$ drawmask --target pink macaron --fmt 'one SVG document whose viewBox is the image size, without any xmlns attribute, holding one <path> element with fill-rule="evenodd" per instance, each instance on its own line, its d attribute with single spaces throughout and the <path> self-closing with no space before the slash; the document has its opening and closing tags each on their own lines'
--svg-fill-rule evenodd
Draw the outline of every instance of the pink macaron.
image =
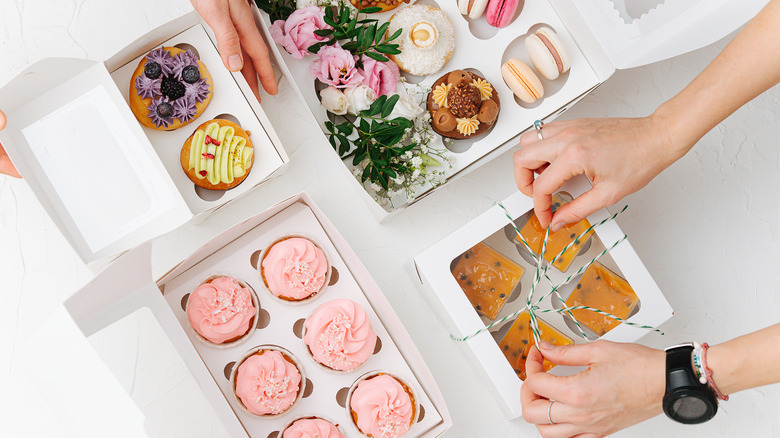
<svg viewBox="0 0 780 438">
<path fill-rule="evenodd" d="M 490 0 L 487 7 L 486 18 L 489 25 L 499 28 L 507 27 L 514 19 L 518 8 L 522 8 L 523 0 Z"/>
</svg>

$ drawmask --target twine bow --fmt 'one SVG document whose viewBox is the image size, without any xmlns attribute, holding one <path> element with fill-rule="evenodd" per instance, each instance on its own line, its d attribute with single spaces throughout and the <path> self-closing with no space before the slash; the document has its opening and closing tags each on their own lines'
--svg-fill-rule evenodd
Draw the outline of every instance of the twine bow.
<svg viewBox="0 0 780 438">
<path fill-rule="evenodd" d="M 515 318 L 524 311 L 528 310 L 530 321 L 530 326 L 537 346 L 540 342 L 540 337 L 537 313 L 555 312 L 568 314 L 577 327 L 582 338 L 590 342 L 580 324 L 570 311 L 575 310 L 589 310 L 628 325 L 655 331 L 663 335 L 662 331 L 654 327 L 631 322 L 599 309 L 586 306 L 566 306 L 558 290 L 583 272 L 600 258 L 616 247 L 627 238 L 625 234 L 611 245 L 607 247 L 587 263 L 570 275 L 562 282 L 556 285 L 547 274 L 550 264 L 544 265 L 543 261 L 551 229 L 549 225 L 546 230 L 541 250 L 536 257 L 536 265 L 530 291 L 526 299 L 526 306 L 464 337 L 456 337 L 450 334 L 450 338 L 460 342 L 465 341 L 506 321 Z M 626 205 L 621 211 L 589 227 L 563 248 L 552 260 L 557 260 L 568 250 L 571 245 L 578 244 L 580 240 L 595 228 L 612 220 L 627 209 Z M 503 210 L 511 225 L 516 232 L 518 238 L 530 252 L 534 252 L 523 236 L 506 209 L 501 203 L 495 203 Z M 535 301 L 533 296 L 543 276 L 551 286 L 551 290 Z M 543 300 L 552 295 L 560 302 L 562 307 L 558 309 L 542 309 L 538 306 Z"/>
</svg>

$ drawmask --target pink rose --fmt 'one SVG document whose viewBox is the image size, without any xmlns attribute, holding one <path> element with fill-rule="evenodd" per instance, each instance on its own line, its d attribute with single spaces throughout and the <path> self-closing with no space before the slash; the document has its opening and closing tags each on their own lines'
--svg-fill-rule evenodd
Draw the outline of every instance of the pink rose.
<svg viewBox="0 0 780 438">
<path fill-rule="evenodd" d="M 286 21 L 280 20 L 275 21 L 270 28 L 270 32 L 274 42 L 281 45 L 296 59 L 302 59 L 308 52 L 309 47 L 319 42 L 326 40 L 328 38 L 315 35 L 314 31 L 322 29 L 326 29 L 330 28 L 323 20 L 324 14 L 322 10 L 316 6 L 310 5 L 295 11 L 290 15 Z"/>
<path fill-rule="evenodd" d="M 363 83 L 373 90 L 376 97 L 389 94 L 394 93 L 396 89 L 396 85 L 400 79 L 400 74 L 398 66 L 393 61 L 383 62 L 377 61 L 367 56 L 363 55 L 361 59 L 363 66 L 361 73 L 364 76 Z"/>
<path fill-rule="evenodd" d="M 313 61 L 310 66 L 310 72 L 313 77 L 328 85 L 332 85 L 337 88 L 346 88 L 353 87 L 361 83 L 363 77 L 358 68 L 355 67 L 356 57 L 336 44 L 332 46 L 323 46 L 317 54 L 318 58 Z"/>
</svg>

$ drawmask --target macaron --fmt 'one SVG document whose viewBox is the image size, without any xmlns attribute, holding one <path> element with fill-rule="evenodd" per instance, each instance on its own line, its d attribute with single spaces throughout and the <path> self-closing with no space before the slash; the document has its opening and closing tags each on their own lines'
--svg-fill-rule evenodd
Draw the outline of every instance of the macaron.
<svg viewBox="0 0 780 438">
<path fill-rule="evenodd" d="M 505 82 L 517 97 L 524 102 L 529 103 L 533 103 L 544 96 L 544 90 L 541 81 L 529 66 L 522 61 L 512 58 L 502 65 L 501 70 L 502 76 Z"/>
<path fill-rule="evenodd" d="M 554 80 L 571 68 L 571 59 L 560 38 L 555 31 L 547 27 L 542 27 L 536 33 L 531 35 L 525 39 L 525 47 L 536 69 L 546 78 L 550 80 Z"/>
<path fill-rule="evenodd" d="M 458 0 L 458 7 L 461 14 L 467 16 L 472 19 L 477 19 L 482 16 L 488 4 L 488 0 Z"/>
<path fill-rule="evenodd" d="M 487 22 L 492 26 L 499 28 L 505 27 L 513 21 L 517 10 L 523 0 L 489 0 L 486 15 Z"/>
</svg>

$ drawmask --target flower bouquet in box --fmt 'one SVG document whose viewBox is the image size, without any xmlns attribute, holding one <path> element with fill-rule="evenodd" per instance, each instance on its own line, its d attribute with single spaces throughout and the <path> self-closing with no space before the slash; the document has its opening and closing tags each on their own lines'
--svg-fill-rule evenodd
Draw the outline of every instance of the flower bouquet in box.
<svg viewBox="0 0 780 438">
<path fill-rule="evenodd" d="M 272 22 L 270 33 L 274 41 L 285 49 L 294 59 L 307 62 L 319 101 L 328 113 L 328 120 L 322 125 L 330 143 L 371 196 L 387 210 L 413 200 L 416 194 L 445 182 L 450 165 L 449 153 L 438 141 L 431 124 L 431 115 L 424 107 L 430 89 L 406 82 L 401 76 L 398 65 L 389 58 L 401 54 L 399 40 L 405 29 L 399 28 L 390 33 L 391 23 L 372 18 L 370 14 L 381 12 L 382 7 L 360 3 L 357 8 L 347 1 L 336 0 L 316 3 L 300 2 L 296 4 L 290 0 L 257 0 L 258 7 L 269 15 Z"/>
</svg>

